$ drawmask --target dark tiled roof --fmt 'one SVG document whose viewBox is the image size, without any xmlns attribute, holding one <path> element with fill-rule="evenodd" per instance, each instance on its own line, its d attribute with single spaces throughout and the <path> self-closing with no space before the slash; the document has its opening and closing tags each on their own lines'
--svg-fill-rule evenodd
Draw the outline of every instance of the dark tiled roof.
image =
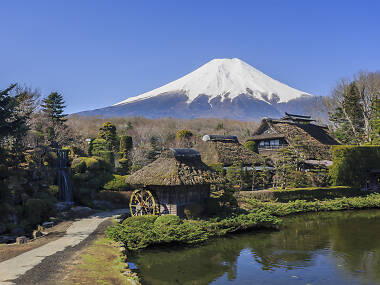
<svg viewBox="0 0 380 285">
<path fill-rule="evenodd" d="M 238 138 L 236 136 L 220 135 L 204 135 L 202 139 L 204 141 L 227 141 L 238 142 Z"/>
</svg>

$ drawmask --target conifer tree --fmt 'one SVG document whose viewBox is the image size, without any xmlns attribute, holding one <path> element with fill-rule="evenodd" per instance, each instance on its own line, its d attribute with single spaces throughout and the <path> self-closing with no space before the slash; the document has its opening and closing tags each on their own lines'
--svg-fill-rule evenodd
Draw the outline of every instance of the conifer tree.
<svg viewBox="0 0 380 285">
<path fill-rule="evenodd" d="M 62 95 L 56 92 L 52 92 L 48 97 L 42 100 L 43 104 L 42 105 L 42 110 L 53 123 L 53 125 L 59 124 L 63 124 L 67 119 L 66 117 L 67 115 L 63 113 L 66 106 Z"/>
</svg>

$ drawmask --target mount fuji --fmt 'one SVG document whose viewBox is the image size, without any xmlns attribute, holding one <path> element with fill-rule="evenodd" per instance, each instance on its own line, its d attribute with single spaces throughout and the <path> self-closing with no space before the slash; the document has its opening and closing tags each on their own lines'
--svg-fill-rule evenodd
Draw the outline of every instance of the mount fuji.
<svg viewBox="0 0 380 285">
<path fill-rule="evenodd" d="M 277 117 L 286 112 L 315 114 L 316 106 L 321 104 L 321 97 L 298 90 L 271 78 L 238 58 L 232 59 L 214 59 L 188 74 L 161 87 L 134 97 L 128 98 L 112 106 L 78 113 L 79 115 L 90 116 L 119 117 L 142 116 L 149 118 L 169 117 L 182 118 L 215 117 L 243 120 L 255 120 L 265 117 Z"/>
</svg>

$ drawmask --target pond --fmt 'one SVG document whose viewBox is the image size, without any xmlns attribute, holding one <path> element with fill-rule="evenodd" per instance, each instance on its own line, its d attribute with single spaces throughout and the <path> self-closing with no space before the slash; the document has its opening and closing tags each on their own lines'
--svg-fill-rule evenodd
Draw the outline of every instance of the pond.
<svg viewBox="0 0 380 285">
<path fill-rule="evenodd" d="M 128 259 L 137 266 L 138 273 L 144 284 L 173 284 L 211 284 L 215 285 L 226 284 L 335 284 L 380 284 L 380 210 L 365 210 L 360 211 L 329 212 L 305 214 L 284 218 L 284 227 L 279 231 L 263 231 L 238 234 L 213 240 L 201 246 L 189 248 L 165 248 L 145 250 Z"/>
</svg>

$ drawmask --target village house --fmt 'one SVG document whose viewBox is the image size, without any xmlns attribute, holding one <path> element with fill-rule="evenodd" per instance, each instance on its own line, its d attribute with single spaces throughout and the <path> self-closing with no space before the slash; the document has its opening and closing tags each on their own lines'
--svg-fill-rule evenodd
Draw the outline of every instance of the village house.
<svg viewBox="0 0 380 285">
<path fill-rule="evenodd" d="M 241 144 L 236 136 L 218 135 L 204 135 L 201 142 L 196 145 L 196 148 L 201 152 L 203 161 L 209 165 L 216 164 L 220 164 L 224 167 L 229 167 L 236 163 L 240 164 L 246 167 L 251 167 L 254 162 L 261 160 L 258 154 L 249 150 Z"/>
<path fill-rule="evenodd" d="M 255 141 L 258 147 L 259 154 L 270 156 L 274 154 L 280 149 L 289 146 L 295 146 L 302 154 L 303 158 L 311 164 L 315 163 L 320 164 L 329 165 L 331 160 L 331 155 L 330 146 L 340 144 L 329 133 L 328 127 L 324 125 L 316 123 L 310 116 L 298 115 L 286 113 L 281 119 L 265 118 L 262 120 L 260 125 L 253 135 L 248 141 Z"/>
<path fill-rule="evenodd" d="M 202 162 L 200 153 L 196 149 L 182 148 L 176 149 L 172 148 L 167 151 L 163 152 L 158 159 L 129 176 L 125 182 L 137 188 L 132 195 L 130 205 L 132 215 L 157 214 L 175 214 L 183 218 L 185 207 L 192 204 L 204 205 L 209 197 L 211 184 L 223 183 L 224 181 L 214 170 Z"/>
</svg>

